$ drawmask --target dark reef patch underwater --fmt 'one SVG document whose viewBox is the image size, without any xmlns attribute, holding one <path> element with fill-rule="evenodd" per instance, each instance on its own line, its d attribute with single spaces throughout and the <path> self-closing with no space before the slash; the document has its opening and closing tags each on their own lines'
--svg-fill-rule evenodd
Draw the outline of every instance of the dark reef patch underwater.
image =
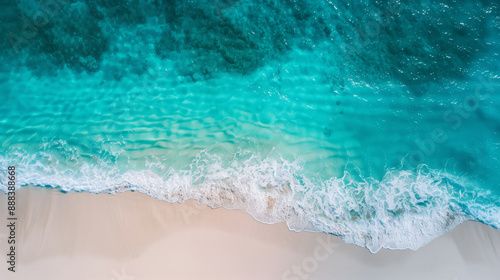
<svg viewBox="0 0 500 280">
<path fill-rule="evenodd" d="M 345 241 L 369 248 L 373 253 L 381 248 L 418 248 L 464 221 L 475 220 L 500 228 L 500 116 L 499 3 L 495 1 L 373 1 L 265 0 L 161 1 L 19 0 L 0 2 L 0 29 L 4 35 L 0 43 L 0 91 L 3 101 L 0 105 L 0 169 L 14 164 L 19 171 L 19 184 L 59 187 L 64 191 L 85 191 L 95 193 L 136 190 L 167 202 L 180 202 L 192 198 L 207 205 L 245 210 L 258 220 L 267 223 L 286 222 L 291 230 L 321 231 L 341 236 Z M 6 177 L 1 175 L 0 188 L 6 192 Z"/>
</svg>

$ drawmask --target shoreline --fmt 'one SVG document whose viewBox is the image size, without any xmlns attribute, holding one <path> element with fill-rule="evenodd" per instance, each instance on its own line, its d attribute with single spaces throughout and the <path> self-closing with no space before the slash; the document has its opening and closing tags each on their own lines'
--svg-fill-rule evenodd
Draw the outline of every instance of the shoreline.
<svg viewBox="0 0 500 280">
<path fill-rule="evenodd" d="M 377 279 L 375 275 L 384 275 L 383 279 L 471 279 L 478 275 L 485 279 L 496 279 L 498 273 L 496 266 L 500 261 L 500 231 L 478 222 L 464 222 L 447 234 L 437 238 L 416 251 L 382 249 L 374 255 L 367 249 L 351 244 L 344 244 L 341 238 L 321 233 L 289 231 L 285 223 L 267 224 L 258 222 L 250 215 L 240 210 L 214 209 L 198 205 L 192 200 L 179 204 L 171 204 L 157 200 L 139 192 L 127 192 L 115 194 L 63 193 L 56 189 L 28 186 L 16 191 L 18 224 L 16 236 L 18 247 L 17 273 L 8 272 L 6 262 L 0 268 L 0 279 L 91 279 L 95 280 L 156 279 L 361 279 Z M 7 196 L 4 192 L 0 196 L 0 218 L 6 222 Z M 7 252 L 6 233 L 3 228 L 0 232 L 0 253 L 5 256 Z"/>
</svg>

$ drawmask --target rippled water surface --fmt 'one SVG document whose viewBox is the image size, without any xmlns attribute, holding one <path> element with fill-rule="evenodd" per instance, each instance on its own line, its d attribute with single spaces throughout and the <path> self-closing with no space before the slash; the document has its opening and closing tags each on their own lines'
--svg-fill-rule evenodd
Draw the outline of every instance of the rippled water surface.
<svg viewBox="0 0 500 280">
<path fill-rule="evenodd" d="M 171 203 L 193 198 L 209 206 L 243 209 L 264 223 L 287 222 L 291 230 L 324 231 L 374 251 L 383 248 L 418 248 L 465 220 L 476 220 L 500 228 L 500 145 L 499 6 L 495 1 L 403 1 L 399 2 L 345 1 L 173 1 L 61 1 L 48 4 L 22 0 L 0 5 L 1 26 L 6 35 L 1 46 L 0 91 L 0 166 L 15 165 L 19 172 L 18 183 L 97 193 L 136 190 Z M 1 176 L 1 188 L 6 191 L 6 176 Z"/>
</svg>

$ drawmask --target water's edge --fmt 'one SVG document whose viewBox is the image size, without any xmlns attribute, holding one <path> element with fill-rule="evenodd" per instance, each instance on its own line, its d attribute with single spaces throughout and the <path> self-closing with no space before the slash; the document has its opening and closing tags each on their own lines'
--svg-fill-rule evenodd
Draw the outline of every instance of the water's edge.
<svg viewBox="0 0 500 280">
<path fill-rule="evenodd" d="M 18 176 L 18 186 L 32 185 L 42 187 L 58 188 L 63 192 L 115 193 L 127 191 L 137 191 L 165 202 L 178 203 L 191 199 L 213 208 L 239 209 L 248 213 L 257 221 L 269 224 L 285 222 L 291 231 L 301 231 L 322 232 L 339 236 L 347 243 L 352 243 L 368 249 L 374 253 L 382 248 L 416 250 L 434 239 L 447 233 L 460 223 L 471 220 L 479 221 L 495 228 L 500 228 L 500 206 L 485 193 L 471 191 L 471 186 L 463 187 L 460 178 L 422 166 L 415 171 L 401 170 L 389 170 L 382 180 L 366 179 L 359 181 L 350 177 L 347 173 L 341 178 L 335 177 L 322 181 L 302 175 L 300 163 L 269 158 L 261 159 L 257 154 L 242 162 L 235 161 L 227 166 L 212 154 L 210 164 L 197 162 L 192 170 L 170 171 L 162 177 L 148 170 L 117 173 L 95 169 L 89 169 L 86 177 L 71 176 L 69 172 L 48 174 L 47 170 L 40 170 L 28 164 L 17 169 L 18 174 L 30 174 L 30 176 Z M 5 182 L 1 182 L 3 192 L 7 191 Z"/>
</svg>

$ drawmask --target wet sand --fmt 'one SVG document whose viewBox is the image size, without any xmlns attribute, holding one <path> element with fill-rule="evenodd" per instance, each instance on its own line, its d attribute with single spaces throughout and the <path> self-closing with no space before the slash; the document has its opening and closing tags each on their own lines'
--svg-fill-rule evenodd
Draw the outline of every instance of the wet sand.
<svg viewBox="0 0 500 280">
<path fill-rule="evenodd" d="M 191 201 L 180 204 L 168 204 L 136 192 L 128 192 L 115 195 L 80 193 L 62 193 L 58 190 L 36 187 L 24 187 L 17 191 L 16 258 L 16 273 L 9 272 L 5 261 L 0 267 L 0 279 L 78 279 L 91 280 L 202 279 L 318 279 L 322 280 L 351 279 L 499 279 L 498 268 L 500 261 L 500 231 L 476 222 L 467 222 L 459 226 L 447 235 L 440 237 L 416 251 L 406 250 L 382 250 L 373 255 L 366 249 L 350 244 L 344 244 L 340 238 L 319 233 L 289 231 L 284 223 L 269 225 L 258 222 L 242 211 L 219 209 L 214 210 Z M 7 227 L 3 225 L 0 229 L 0 253 L 7 258 Z M 6 223 L 7 195 L 0 193 L 0 219 Z"/>
</svg>

